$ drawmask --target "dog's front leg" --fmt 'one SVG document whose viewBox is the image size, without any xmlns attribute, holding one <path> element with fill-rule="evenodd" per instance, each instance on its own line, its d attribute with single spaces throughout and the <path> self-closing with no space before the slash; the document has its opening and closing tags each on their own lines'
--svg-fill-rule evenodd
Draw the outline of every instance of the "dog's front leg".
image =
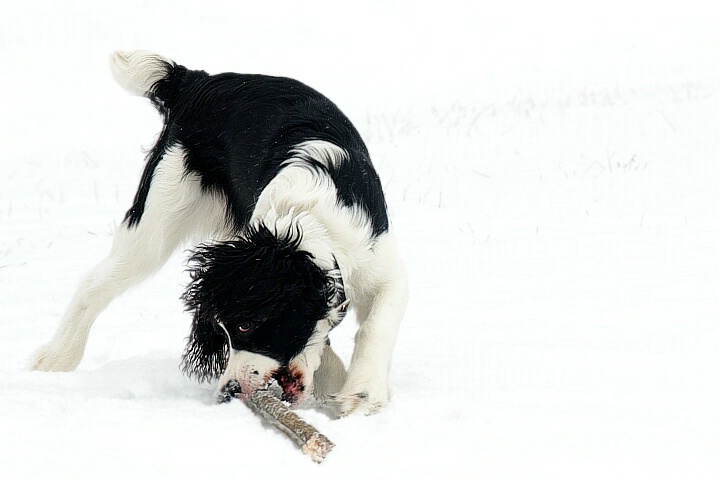
<svg viewBox="0 0 720 480">
<path fill-rule="evenodd" d="M 405 312 L 408 296 L 407 285 L 403 274 L 387 285 L 373 298 L 366 304 L 357 305 L 357 314 L 360 327 L 355 338 L 355 346 L 346 381 L 340 393 L 335 396 L 338 414 L 342 416 L 355 412 L 373 413 L 386 404 L 390 396 L 388 382 L 389 369 L 400 323 Z"/>
</svg>

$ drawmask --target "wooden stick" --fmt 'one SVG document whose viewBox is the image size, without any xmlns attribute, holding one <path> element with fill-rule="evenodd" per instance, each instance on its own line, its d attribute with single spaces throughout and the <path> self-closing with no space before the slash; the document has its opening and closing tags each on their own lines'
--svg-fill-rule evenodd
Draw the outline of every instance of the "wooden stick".
<svg viewBox="0 0 720 480">
<path fill-rule="evenodd" d="M 321 463 L 334 446 L 334 443 L 292 411 L 269 389 L 255 391 L 248 399 L 248 403 L 255 411 L 259 413 L 275 427 L 282 431 L 300 447 L 304 453 L 308 455 L 317 463 Z"/>
<path fill-rule="evenodd" d="M 305 454 L 309 455 L 314 462 L 318 463 L 322 462 L 335 445 L 330 440 L 311 425 L 306 422 L 281 401 L 282 389 L 274 380 L 266 388 L 256 391 L 245 400 L 254 412 L 258 413 L 276 428 L 284 433 L 299 446 Z M 239 386 L 229 384 L 225 394 L 219 398 L 219 401 L 229 401 L 229 395 L 235 396 L 234 389 L 239 390 Z"/>
</svg>

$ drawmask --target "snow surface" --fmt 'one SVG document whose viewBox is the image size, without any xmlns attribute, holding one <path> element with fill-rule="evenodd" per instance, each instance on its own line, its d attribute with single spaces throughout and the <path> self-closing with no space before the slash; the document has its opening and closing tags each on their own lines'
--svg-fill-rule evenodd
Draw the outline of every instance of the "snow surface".
<svg viewBox="0 0 720 480">
<path fill-rule="evenodd" d="M 258 2 L 26 1 L 4 3 L 0 20 L 0 306 L 0 479 L 195 478 L 551 478 L 717 478 L 720 471 L 720 330 L 720 253 L 720 35 L 716 15 L 700 2 L 620 2 L 432 2 Z M 393 360 L 393 402 L 378 415 L 332 420 L 313 410 L 300 412 L 338 445 L 323 465 L 316 465 L 239 403 L 214 405 L 211 386 L 186 380 L 177 367 L 191 321 L 177 300 L 187 279 L 182 251 L 157 276 L 114 302 L 95 324 L 83 362 L 75 373 L 28 372 L 32 351 L 50 338 L 81 275 L 108 252 L 113 230 L 131 203 L 147 148 L 151 147 L 161 121 L 147 101 L 127 96 L 111 79 L 106 63 L 111 50 L 152 49 L 193 68 L 283 74 L 301 79 L 334 99 L 363 132 L 385 185 L 393 219 L 412 278 L 412 297 Z M 345 359 L 350 355 L 355 322 L 348 319 L 332 336 Z"/>
</svg>

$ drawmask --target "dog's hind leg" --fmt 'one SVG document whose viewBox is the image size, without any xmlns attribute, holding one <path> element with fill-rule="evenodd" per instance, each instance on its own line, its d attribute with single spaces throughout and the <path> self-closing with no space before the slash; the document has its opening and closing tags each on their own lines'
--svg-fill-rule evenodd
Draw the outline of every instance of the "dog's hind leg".
<svg viewBox="0 0 720 480">
<path fill-rule="evenodd" d="M 142 204 L 142 211 L 133 210 L 116 232 L 110 254 L 90 271 L 80 283 L 51 341 L 37 351 L 31 365 L 33 370 L 58 371 L 70 371 L 75 369 L 82 359 L 90 329 L 97 316 L 111 301 L 131 286 L 140 282 L 160 268 L 177 248 L 190 237 L 207 235 L 224 226 L 224 203 L 202 190 L 199 176 L 185 171 L 183 148 L 174 146 L 165 151 L 149 173 L 146 168 L 135 205 Z"/>
</svg>

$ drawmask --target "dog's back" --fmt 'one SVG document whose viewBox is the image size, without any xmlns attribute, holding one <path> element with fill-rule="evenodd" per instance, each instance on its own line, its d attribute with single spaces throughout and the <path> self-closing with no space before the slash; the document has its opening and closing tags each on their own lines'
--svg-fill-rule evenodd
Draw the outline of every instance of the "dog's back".
<svg viewBox="0 0 720 480">
<path fill-rule="evenodd" d="M 288 78 L 249 74 L 226 73 L 210 76 L 205 71 L 191 70 L 159 55 L 144 51 L 116 52 L 112 57 L 111 68 L 118 83 L 131 93 L 148 97 L 165 117 L 165 127 L 149 157 L 142 184 L 149 186 L 154 171 L 165 150 L 173 144 L 181 144 L 185 150 L 188 170 L 201 175 L 204 188 L 221 192 L 226 198 L 237 228 L 243 228 L 249 220 L 259 195 L 294 151 L 316 167 L 326 170 L 335 183 L 340 201 L 347 206 L 360 208 L 370 218 L 374 235 L 379 235 L 388 229 L 386 206 L 379 179 L 362 138 L 350 121 L 337 106 L 323 95 L 299 81 Z M 134 225 L 142 215 L 147 189 L 141 188 L 126 218 Z M 313 150 L 311 155 L 297 147 L 303 143 Z M 311 147 L 309 139 L 316 142 Z"/>
</svg>

